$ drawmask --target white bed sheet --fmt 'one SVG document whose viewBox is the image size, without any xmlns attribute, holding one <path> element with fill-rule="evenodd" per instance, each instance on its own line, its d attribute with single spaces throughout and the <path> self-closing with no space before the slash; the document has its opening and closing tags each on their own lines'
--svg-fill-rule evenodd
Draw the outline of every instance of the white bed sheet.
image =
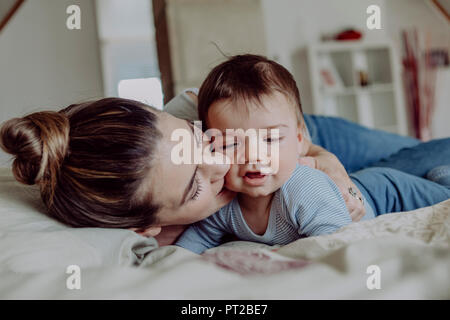
<svg viewBox="0 0 450 320">
<path fill-rule="evenodd" d="M 385 215 L 370 221 L 355 223 L 331 235 L 301 239 L 282 247 L 274 247 L 248 242 L 232 242 L 210 250 L 200 256 L 179 247 L 171 246 L 155 249 L 154 239 L 146 239 L 126 230 L 76 229 L 67 228 L 43 216 L 36 194 L 12 181 L 11 177 L 4 176 L 0 182 L 0 298 L 5 299 L 312 299 L 316 298 L 325 299 L 450 299 L 450 252 L 449 248 L 450 200 L 433 206 L 409 212 Z M 65 269 L 70 263 L 81 267 L 81 290 L 69 290 L 65 284 L 69 276 Z M 373 265 L 379 266 L 381 289 L 368 289 L 367 280 L 372 274 L 367 274 L 367 268 Z"/>
</svg>

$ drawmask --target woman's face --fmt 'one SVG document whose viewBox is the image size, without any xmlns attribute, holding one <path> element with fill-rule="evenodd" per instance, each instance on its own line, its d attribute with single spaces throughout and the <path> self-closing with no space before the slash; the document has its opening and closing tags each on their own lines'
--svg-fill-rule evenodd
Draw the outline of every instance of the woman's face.
<svg viewBox="0 0 450 320">
<path fill-rule="evenodd" d="M 231 201 L 236 194 L 224 188 L 224 177 L 230 168 L 230 164 L 204 164 L 195 164 L 193 160 L 191 164 L 175 164 L 171 157 L 174 147 L 179 146 L 179 141 L 171 141 L 171 136 L 175 129 L 185 129 L 189 134 L 193 144 L 197 143 L 202 144 L 202 150 L 209 150 L 201 137 L 195 137 L 193 128 L 190 122 L 176 118 L 166 112 L 158 113 L 158 129 L 162 132 L 163 136 L 157 148 L 150 172 L 145 184 L 152 194 L 152 199 L 161 206 L 161 210 L 157 213 L 155 226 L 162 226 L 188 224 L 201 220 L 209 216 Z M 203 157 L 209 155 L 204 153 Z"/>
</svg>

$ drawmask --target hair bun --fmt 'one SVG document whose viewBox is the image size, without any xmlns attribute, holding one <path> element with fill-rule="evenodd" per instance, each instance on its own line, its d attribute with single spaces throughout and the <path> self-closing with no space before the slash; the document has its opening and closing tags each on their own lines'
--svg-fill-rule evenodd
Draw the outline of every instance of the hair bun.
<svg viewBox="0 0 450 320">
<path fill-rule="evenodd" d="M 66 115 L 62 113 L 50 111 L 36 112 L 22 118 L 15 118 L 8 121 L 3 124 L 0 131 L 0 146 L 6 152 L 16 156 L 13 165 L 13 173 L 16 179 L 21 182 L 30 185 L 38 183 L 52 194 L 55 186 L 60 167 L 66 155 L 68 147 L 70 126 L 69 121 Z"/>
</svg>

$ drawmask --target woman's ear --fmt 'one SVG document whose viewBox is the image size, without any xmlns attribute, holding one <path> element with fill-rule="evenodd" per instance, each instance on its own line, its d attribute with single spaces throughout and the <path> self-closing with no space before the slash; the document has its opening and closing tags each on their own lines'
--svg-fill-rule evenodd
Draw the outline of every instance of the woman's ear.
<svg viewBox="0 0 450 320">
<path fill-rule="evenodd" d="M 144 229 L 142 228 L 128 228 L 131 230 L 142 236 L 147 237 L 154 237 L 158 235 L 161 231 L 163 229 L 159 226 L 152 226 Z"/>
</svg>

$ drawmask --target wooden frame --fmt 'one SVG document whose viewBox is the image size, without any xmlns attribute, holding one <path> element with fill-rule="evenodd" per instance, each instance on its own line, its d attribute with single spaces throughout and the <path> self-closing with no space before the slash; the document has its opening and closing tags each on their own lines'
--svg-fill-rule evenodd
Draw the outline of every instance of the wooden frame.
<svg viewBox="0 0 450 320">
<path fill-rule="evenodd" d="M 440 0 L 431 0 L 431 1 L 440 12 L 444 15 L 447 20 L 447 22 L 450 22 L 450 12 L 446 10 L 446 8 L 438 1 Z"/>
<path fill-rule="evenodd" d="M 25 0 L 16 0 L 15 2 L 8 12 L 4 17 L 0 17 L 0 32 L 5 27 L 8 22 L 19 8 L 22 5 Z"/>
<path fill-rule="evenodd" d="M 166 8 L 166 0 L 152 0 L 153 11 L 155 30 L 155 36 L 157 48 L 157 53 L 162 85 L 164 96 L 164 105 L 174 97 L 174 87 L 170 49 L 168 26 Z"/>
</svg>

